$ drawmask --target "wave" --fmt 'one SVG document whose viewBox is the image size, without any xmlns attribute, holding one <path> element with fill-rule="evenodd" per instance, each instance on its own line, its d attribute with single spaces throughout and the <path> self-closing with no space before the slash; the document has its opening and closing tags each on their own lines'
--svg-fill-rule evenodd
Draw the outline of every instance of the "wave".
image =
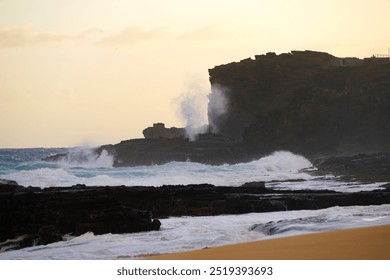
<svg viewBox="0 0 390 280">
<path fill-rule="evenodd" d="M 71 152 L 65 157 L 50 167 L 46 166 L 31 170 L 17 170 L 2 177 L 6 179 L 17 181 L 21 185 L 45 187 L 52 186 L 69 186 L 77 184 L 108 186 L 124 185 L 129 186 L 150 186 L 199 184 L 207 183 L 219 186 L 239 186 L 247 182 L 254 181 L 297 180 L 295 179 L 309 180 L 313 177 L 299 170 L 312 167 L 311 162 L 301 156 L 288 152 L 280 151 L 251 162 L 238 164 L 214 166 L 191 162 L 172 162 L 162 165 L 112 168 L 113 157 L 103 150 L 100 155 L 96 155 L 92 150 L 84 149 Z"/>
<path fill-rule="evenodd" d="M 78 147 L 70 150 L 66 155 L 56 162 L 58 164 L 63 167 L 73 167 L 77 166 L 82 167 L 113 167 L 114 157 L 107 152 L 106 150 L 102 150 L 101 154 L 97 154 L 93 149 L 86 148 L 82 148 Z"/>
<path fill-rule="evenodd" d="M 95 174 L 88 176 L 88 172 L 75 171 L 58 168 L 57 169 L 47 168 L 42 168 L 34 170 L 25 170 L 12 173 L 5 175 L 1 176 L 8 180 L 14 180 L 19 184 L 25 186 L 31 186 L 44 188 L 51 187 L 66 187 L 78 184 L 83 184 L 91 186 L 111 186 L 120 185 L 123 183 L 122 181 L 111 177 L 107 175 L 95 175 Z"/>
<path fill-rule="evenodd" d="M 160 231 L 123 234 L 113 234 L 95 235 L 89 232 L 77 237 L 68 237 L 65 241 L 0 253 L 0 259 L 99 259 L 138 258 L 145 255 L 177 252 L 251 241 L 268 239 L 285 236 L 340 229 L 390 224 L 390 205 L 388 205 L 335 207 L 319 210 L 306 210 L 258 213 L 252 213 L 237 215 L 203 216 L 193 217 L 172 217 L 160 220 L 162 224 Z M 294 230 L 280 232 L 273 235 L 267 235 L 260 231 L 250 230 L 253 224 L 278 224 L 278 221 L 284 221 L 284 227 L 305 226 Z M 282 227 L 282 222 L 278 225 Z"/>
<path fill-rule="evenodd" d="M 249 227 L 249 230 L 261 233 L 265 236 L 284 235 L 291 235 L 299 233 L 320 232 L 340 229 L 378 225 L 389 224 L 390 220 L 390 205 L 368 206 L 351 206 L 343 207 L 339 206 L 318 210 L 299 210 L 300 216 L 290 215 L 296 211 L 291 211 L 285 215 L 288 216 L 292 216 L 281 220 L 276 220 L 255 224 Z"/>
<path fill-rule="evenodd" d="M 202 184 L 206 183 L 218 186 L 240 186 L 247 182 L 260 181 L 267 182 L 267 187 L 274 189 L 297 190 L 307 189 L 320 190 L 333 190 L 343 192 L 371 191 L 382 188 L 383 183 L 377 183 L 363 184 L 359 182 L 342 182 L 333 176 L 313 176 L 304 172 L 314 167 L 310 161 L 303 157 L 286 151 L 278 151 L 254 161 L 246 163 L 232 164 L 225 164 L 217 166 L 191 162 L 172 162 L 162 165 L 112 168 L 113 157 L 104 151 L 99 155 L 95 154 L 92 150 L 82 149 L 82 156 L 71 153 L 67 158 L 55 163 L 50 163 L 39 161 L 23 162 L 1 171 L 1 178 L 15 181 L 24 186 L 35 186 L 43 188 L 54 186 L 59 187 L 65 187 L 83 183 L 88 186 L 152 186 Z"/>
</svg>

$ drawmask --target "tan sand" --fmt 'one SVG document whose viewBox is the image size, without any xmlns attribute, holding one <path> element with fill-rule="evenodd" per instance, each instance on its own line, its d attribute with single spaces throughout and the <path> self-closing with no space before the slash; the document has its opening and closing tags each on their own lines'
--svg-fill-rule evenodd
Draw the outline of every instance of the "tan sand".
<svg viewBox="0 0 390 280">
<path fill-rule="evenodd" d="M 344 230 L 329 232 L 308 234 L 296 236 L 231 245 L 179 253 L 152 256 L 145 259 L 164 260 L 256 260 L 262 259 L 275 260 L 378 260 L 390 260 L 390 225 Z"/>
</svg>

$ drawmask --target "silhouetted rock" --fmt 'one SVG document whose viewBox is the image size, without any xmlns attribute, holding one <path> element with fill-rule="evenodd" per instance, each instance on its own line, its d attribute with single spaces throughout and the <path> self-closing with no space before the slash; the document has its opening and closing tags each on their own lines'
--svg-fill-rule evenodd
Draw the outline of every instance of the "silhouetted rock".
<svg viewBox="0 0 390 280">
<path fill-rule="evenodd" d="M 308 209 L 318 209 L 336 206 L 367 205 L 376 205 L 390 203 L 390 188 L 379 191 L 352 193 L 341 193 L 323 190 L 301 190 L 297 191 L 285 190 L 273 190 L 265 187 L 264 182 L 252 182 L 239 187 L 217 187 L 208 184 L 180 186 L 144 187 L 91 187 L 81 186 L 54 188 L 50 188 L 39 190 L 27 188 L 13 192 L 6 192 L 0 193 L 0 219 L 1 223 L 0 236 L 1 247 L 8 248 L 14 247 L 18 248 L 22 246 L 16 242 L 3 243 L 8 239 L 14 239 L 25 235 L 24 246 L 30 243 L 32 237 L 38 238 L 40 244 L 59 241 L 61 236 L 68 233 L 79 235 L 92 230 L 95 234 L 137 232 L 141 231 L 158 230 L 161 224 L 159 218 L 174 216 L 203 216 L 227 214 L 238 214 L 254 212 L 265 212 Z"/>
<path fill-rule="evenodd" d="M 239 143 L 225 136 L 209 133 L 199 135 L 195 141 L 191 141 L 187 138 L 180 137 L 176 138 L 172 138 L 162 137 L 158 138 L 136 139 L 126 140 L 114 145 L 104 145 L 90 150 L 89 153 L 94 153 L 96 158 L 104 153 L 114 156 L 114 167 L 164 164 L 172 161 L 181 162 L 195 162 L 214 165 L 218 165 L 226 163 L 236 163 L 246 161 L 249 159 L 247 155 Z M 53 162 L 67 160 L 71 157 L 69 153 L 52 155 L 42 160 Z M 80 151 L 81 155 L 77 157 L 77 151 L 72 151 L 72 158 L 79 158 L 82 163 L 82 153 L 85 151 Z"/>
<path fill-rule="evenodd" d="M 277 150 L 286 150 L 306 156 L 341 155 L 390 151 L 390 59 L 372 58 L 360 59 L 352 57 L 338 58 L 327 53 L 311 51 L 294 51 L 278 55 L 270 52 L 265 55 L 256 55 L 254 60 L 250 58 L 209 69 L 212 92 L 210 96 L 208 111 L 209 130 L 220 134 L 202 134 L 194 141 L 186 140 L 183 128 L 165 128 L 165 124 L 157 123 L 143 131 L 146 139 L 127 140 L 115 145 L 107 145 L 94 149 L 98 156 L 104 149 L 115 157 L 114 166 L 126 166 L 162 164 L 172 161 L 190 161 L 211 164 L 234 163 L 251 160 Z M 220 106 L 220 98 L 211 98 L 216 91 L 223 91 L 227 100 L 224 113 L 215 113 L 213 108 Z M 52 155 L 45 160 L 56 161 L 66 158 L 66 154 Z"/>
<path fill-rule="evenodd" d="M 306 155 L 349 154 L 390 151 L 390 59 L 378 59 L 338 58 L 326 53 L 307 51 L 292 51 L 291 53 L 258 55 L 253 59 L 246 59 L 241 61 L 218 66 L 209 70 L 211 85 L 224 88 L 229 105 L 224 115 L 209 115 L 209 121 L 214 124 L 223 135 L 242 140 L 244 146 L 249 155 L 261 155 L 281 149 Z"/>
<path fill-rule="evenodd" d="M 15 181 L 3 179 L 0 178 L 0 192 L 14 192 L 23 187 L 21 186 Z"/>
<path fill-rule="evenodd" d="M 143 134 L 146 140 L 147 139 L 151 139 L 168 138 L 172 139 L 173 138 L 184 138 L 185 136 L 185 129 L 183 128 L 179 128 L 173 127 L 169 128 L 165 128 L 165 124 L 161 123 L 157 123 L 153 124 L 153 127 L 149 127 L 143 130 Z"/>
<path fill-rule="evenodd" d="M 330 173 L 336 175 L 341 176 L 345 179 L 373 182 L 390 182 L 390 153 L 374 153 L 372 154 L 361 154 L 350 156 L 341 156 L 318 159 L 313 164 L 319 169 L 314 173 L 321 174 L 325 174 Z"/>
<path fill-rule="evenodd" d="M 30 236 L 36 236 L 38 244 L 45 244 L 62 240 L 61 236 L 68 233 L 78 235 L 91 231 L 97 234 L 112 233 L 124 233 L 146 231 L 159 229 L 158 222 L 153 221 L 151 211 L 135 209 L 121 203 L 120 196 L 121 191 L 117 192 L 108 188 L 89 188 L 77 186 L 66 188 L 48 188 L 43 190 L 34 188 L 23 188 L 13 192 L 0 192 L 0 241 L 16 238 L 23 235 Z"/>
<path fill-rule="evenodd" d="M 180 162 L 184 162 L 188 161 L 215 165 L 227 163 L 235 163 L 247 160 L 247 157 L 239 143 L 229 138 L 223 136 L 209 133 L 211 134 L 201 134 L 194 142 L 186 138 L 169 138 L 147 139 L 136 139 L 123 141 L 115 145 L 104 145 L 95 150 L 99 154 L 105 149 L 109 154 L 114 155 L 114 166 L 131 166 L 144 165 L 163 164 L 174 161 Z"/>
<path fill-rule="evenodd" d="M 0 178 L 0 187 L 3 186 L 18 186 L 18 183 L 17 182 L 12 180 L 8 180 Z"/>
</svg>

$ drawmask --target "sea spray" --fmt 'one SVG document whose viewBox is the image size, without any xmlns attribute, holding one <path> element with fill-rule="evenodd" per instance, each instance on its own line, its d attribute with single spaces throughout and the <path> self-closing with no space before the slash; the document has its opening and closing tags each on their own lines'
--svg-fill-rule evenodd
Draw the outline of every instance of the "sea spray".
<svg viewBox="0 0 390 280">
<path fill-rule="evenodd" d="M 209 131 L 214 133 L 218 133 L 218 124 L 217 120 L 227 112 L 228 102 L 226 95 L 228 89 L 217 84 L 212 86 L 211 91 L 204 88 L 199 81 L 195 80 L 190 83 L 185 93 L 180 96 L 176 101 L 179 103 L 178 114 L 183 121 L 185 126 L 186 135 L 191 141 L 196 140 L 197 135 Z"/>
<path fill-rule="evenodd" d="M 184 93 L 176 100 L 179 104 L 177 115 L 183 120 L 185 127 L 186 135 L 191 141 L 196 140 L 196 136 L 201 133 L 204 133 L 207 129 L 207 99 L 206 90 L 204 89 L 199 81 L 192 81 L 188 86 L 186 92 Z"/>
<path fill-rule="evenodd" d="M 72 149 L 63 157 L 56 162 L 61 166 L 68 167 L 82 166 L 83 167 L 113 167 L 114 157 L 107 152 L 106 150 L 102 150 L 100 154 L 96 153 L 95 149 L 81 147 L 77 147 Z"/>
<path fill-rule="evenodd" d="M 208 183 L 217 186 L 239 186 L 247 182 L 256 181 L 265 181 L 268 188 L 290 190 L 306 189 L 321 190 L 333 190 L 343 192 L 349 192 L 368 191 L 382 188 L 383 183 L 362 184 L 356 181 L 352 182 L 342 182 L 332 175 L 320 176 L 312 176 L 305 171 L 312 168 L 312 163 L 302 156 L 285 151 L 279 151 L 251 162 L 235 164 L 211 165 L 192 162 L 172 162 L 161 165 L 125 167 L 112 167 L 109 163 L 113 160 L 110 155 L 103 152 L 99 155 L 93 154 L 87 162 L 71 161 L 47 162 L 40 159 L 53 154 L 69 152 L 68 149 L 26 149 L 0 150 L 0 178 L 15 181 L 24 186 L 35 186 L 43 188 L 54 186 L 65 187 L 83 183 L 88 186 L 145 186 L 180 185 Z M 89 155 L 90 151 L 84 151 Z"/>
<path fill-rule="evenodd" d="M 161 165 L 112 168 L 112 158 L 105 150 L 99 155 L 95 154 L 93 150 L 84 149 L 78 150 L 74 149 L 69 152 L 68 156 L 54 163 L 48 163 L 44 162 L 44 166 L 39 165 L 35 162 L 28 163 L 32 166 L 37 166 L 37 168 L 26 170 L 15 169 L 2 175 L 3 179 L 16 180 L 19 184 L 43 187 L 56 186 L 69 186 L 77 184 L 98 185 L 154 186 L 209 183 L 218 186 L 239 186 L 249 181 L 264 181 L 297 179 L 308 180 L 312 176 L 299 171 L 304 168 L 308 168 L 313 165 L 306 158 L 287 152 L 276 152 L 266 157 L 246 163 L 234 164 L 226 164 L 215 166 L 192 162 L 172 162 Z M 81 152 L 81 156 L 76 151 Z"/>
<path fill-rule="evenodd" d="M 219 126 L 223 120 L 222 120 L 224 115 L 227 114 L 228 108 L 228 100 L 227 98 L 228 88 L 222 86 L 218 84 L 214 84 L 211 88 L 211 92 L 208 96 L 209 101 L 208 104 L 208 124 L 210 128 L 213 133 L 219 133 Z"/>
</svg>

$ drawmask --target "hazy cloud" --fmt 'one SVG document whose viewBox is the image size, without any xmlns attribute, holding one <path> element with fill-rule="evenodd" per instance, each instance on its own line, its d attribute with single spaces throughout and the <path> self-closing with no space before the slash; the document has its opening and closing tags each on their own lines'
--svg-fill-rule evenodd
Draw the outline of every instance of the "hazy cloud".
<svg viewBox="0 0 390 280">
<path fill-rule="evenodd" d="M 225 31 L 216 25 L 209 25 L 211 26 L 206 26 L 199 29 L 193 30 L 188 31 L 178 36 L 178 39 L 192 41 L 206 41 L 217 40 L 225 38 L 229 36 L 229 33 Z"/>
<path fill-rule="evenodd" d="M 165 27 L 159 27 L 151 29 L 146 29 L 140 26 L 131 26 L 118 33 L 114 33 L 108 36 L 101 38 L 102 30 L 95 28 L 88 29 L 76 34 L 67 34 L 52 32 L 35 32 L 30 23 L 13 27 L 0 27 L 0 48 L 27 47 L 25 46 L 39 45 L 62 42 L 83 40 L 86 39 L 95 40 L 96 45 L 107 47 L 128 45 L 132 45 L 148 41 L 152 41 L 167 37 L 171 35 L 171 37 L 179 40 L 192 41 L 207 41 L 223 39 L 229 36 L 229 33 L 220 28 L 216 24 L 185 32 L 179 35 L 170 34 Z"/>
<path fill-rule="evenodd" d="M 161 27 L 155 28 L 150 30 L 146 30 L 139 26 L 131 26 L 120 32 L 116 34 L 106 37 L 102 39 L 95 44 L 105 46 L 109 46 L 130 45 L 140 43 L 142 42 L 154 40 L 165 37 L 167 34 L 165 28 Z"/>
<path fill-rule="evenodd" d="M 78 34 L 72 35 L 46 32 L 38 33 L 33 32 L 31 24 L 25 24 L 19 26 L 7 28 L 0 28 L 0 47 L 10 47 L 8 48 L 17 47 L 21 47 L 34 45 L 51 43 L 60 42 L 66 41 L 79 40 L 83 39 L 87 37 L 92 33 L 96 32 L 98 29 L 92 28 L 84 31 Z"/>
</svg>

